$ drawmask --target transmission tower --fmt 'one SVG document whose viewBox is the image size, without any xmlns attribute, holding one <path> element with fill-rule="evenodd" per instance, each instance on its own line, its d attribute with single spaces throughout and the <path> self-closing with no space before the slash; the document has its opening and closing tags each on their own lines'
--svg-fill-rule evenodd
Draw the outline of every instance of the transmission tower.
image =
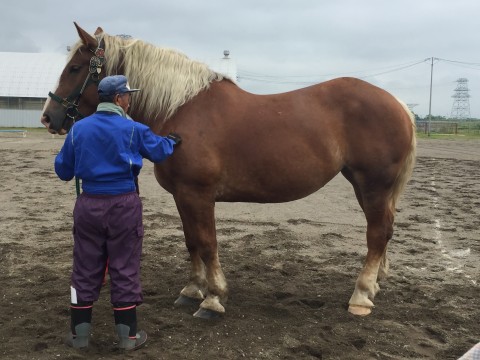
<svg viewBox="0 0 480 360">
<path fill-rule="evenodd" d="M 416 103 L 409 103 L 407 104 L 406 104 L 409 110 L 413 112 L 413 108 L 419 105 Z"/>
<path fill-rule="evenodd" d="M 454 100 L 451 113 L 451 118 L 462 120 L 467 120 L 470 116 L 470 109 L 469 98 L 470 98 L 468 86 L 468 78 L 458 78 L 457 81 L 457 85 L 452 96 Z"/>
</svg>

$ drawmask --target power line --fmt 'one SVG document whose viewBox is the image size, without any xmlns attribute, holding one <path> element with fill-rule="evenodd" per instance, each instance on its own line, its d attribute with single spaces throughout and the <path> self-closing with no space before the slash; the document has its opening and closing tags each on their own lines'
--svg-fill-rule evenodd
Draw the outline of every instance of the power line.
<svg viewBox="0 0 480 360">
<path fill-rule="evenodd" d="M 421 63 L 424 63 L 428 61 L 430 59 L 425 59 L 421 61 L 419 61 L 410 65 L 405 66 L 395 69 L 388 71 L 378 73 L 362 77 L 360 78 L 362 79 L 374 76 L 377 76 L 386 74 L 399 71 L 412 67 Z"/>
<path fill-rule="evenodd" d="M 338 73 L 333 73 L 310 75 L 274 75 L 262 74 L 245 70 L 240 69 L 240 71 L 246 76 L 277 79 L 298 78 L 319 78 L 337 76 L 343 76 L 351 74 L 356 74 L 370 72 L 377 72 L 384 69 L 389 69 L 394 70 L 398 68 L 409 67 L 428 60 L 430 58 L 419 61 L 411 61 L 404 63 L 399 64 L 367 69 Z"/>
<path fill-rule="evenodd" d="M 354 75 L 361 79 L 366 79 L 372 77 L 388 74 L 408 69 L 423 63 L 430 62 L 431 60 L 435 63 L 440 62 L 444 62 L 453 65 L 472 69 L 476 70 L 480 70 L 480 62 L 469 62 L 437 58 L 433 57 L 404 63 L 395 65 L 382 67 L 374 69 L 351 71 L 353 72 L 319 74 L 313 75 L 279 75 L 263 74 L 240 69 L 238 71 L 238 79 L 242 80 L 265 83 L 276 84 L 281 84 L 302 85 L 306 86 L 315 84 L 320 82 L 327 78 Z M 375 72 L 372 74 L 361 75 L 361 73 L 370 72 L 370 71 Z M 303 80 L 301 79 L 313 79 L 308 81 Z M 382 68 L 387 70 L 381 72 Z"/>
<path fill-rule="evenodd" d="M 382 67 L 373 69 L 352 71 L 353 72 L 339 73 L 332 73 L 316 75 L 276 75 L 262 74 L 240 69 L 238 71 L 238 76 L 239 80 L 246 80 L 265 83 L 282 84 L 305 85 L 311 85 L 320 82 L 319 78 L 323 80 L 324 78 L 352 75 L 356 75 L 360 78 L 366 78 L 390 73 L 406 69 L 428 61 L 430 59 L 423 59 L 423 60 Z M 377 72 L 373 74 L 367 74 L 362 76 L 358 73 L 372 72 L 371 71 Z M 304 78 L 314 79 L 308 81 L 300 80 Z M 384 69 L 389 69 L 381 72 Z"/>
<path fill-rule="evenodd" d="M 437 60 L 444 61 L 446 62 L 459 64 L 468 65 L 480 66 L 480 63 L 476 62 L 469 62 L 453 60 L 444 59 L 440 58 L 436 58 Z"/>
</svg>

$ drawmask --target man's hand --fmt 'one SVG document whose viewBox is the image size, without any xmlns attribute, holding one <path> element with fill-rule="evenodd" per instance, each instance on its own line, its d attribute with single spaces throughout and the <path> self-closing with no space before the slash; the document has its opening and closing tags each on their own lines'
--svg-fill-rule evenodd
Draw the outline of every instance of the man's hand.
<svg viewBox="0 0 480 360">
<path fill-rule="evenodd" d="M 167 135 L 167 139 L 168 138 L 174 141 L 175 142 L 175 146 L 179 145 L 182 141 L 182 138 L 177 134 L 175 133 L 171 133 Z"/>
</svg>

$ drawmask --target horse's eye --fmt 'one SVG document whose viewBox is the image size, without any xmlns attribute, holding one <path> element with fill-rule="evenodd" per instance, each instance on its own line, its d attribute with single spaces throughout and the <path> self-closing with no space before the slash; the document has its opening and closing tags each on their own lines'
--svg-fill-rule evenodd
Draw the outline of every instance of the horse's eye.
<svg viewBox="0 0 480 360">
<path fill-rule="evenodd" d="M 81 67 L 82 66 L 76 65 L 72 65 L 70 68 L 70 73 L 78 73 L 80 71 Z"/>
</svg>

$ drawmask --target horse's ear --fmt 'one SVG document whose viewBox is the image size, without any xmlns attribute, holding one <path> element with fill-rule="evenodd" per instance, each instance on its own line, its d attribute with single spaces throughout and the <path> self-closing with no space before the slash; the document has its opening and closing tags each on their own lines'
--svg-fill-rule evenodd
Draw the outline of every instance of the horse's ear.
<svg viewBox="0 0 480 360">
<path fill-rule="evenodd" d="M 95 35 L 99 35 L 103 33 L 104 32 L 102 28 L 101 27 L 97 27 L 97 29 L 94 34 Z"/>
<path fill-rule="evenodd" d="M 97 48 L 98 44 L 98 41 L 84 30 L 75 22 L 74 23 L 74 24 L 77 30 L 79 36 L 82 41 L 88 48 L 93 50 Z"/>
</svg>

